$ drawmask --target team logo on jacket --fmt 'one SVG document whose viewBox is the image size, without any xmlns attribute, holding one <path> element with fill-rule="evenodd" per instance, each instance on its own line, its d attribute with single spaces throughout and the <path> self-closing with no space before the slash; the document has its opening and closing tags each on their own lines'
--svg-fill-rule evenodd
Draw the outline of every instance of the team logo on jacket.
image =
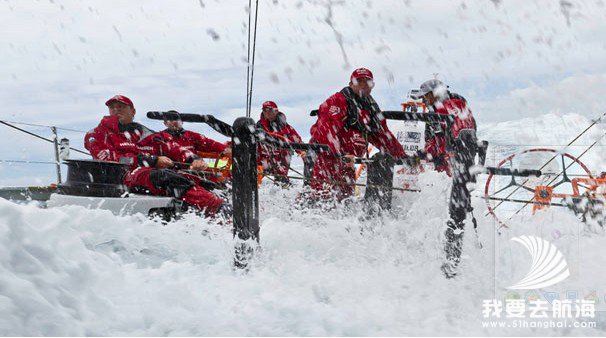
<svg viewBox="0 0 606 338">
<path fill-rule="evenodd" d="M 352 136 L 352 141 L 357 145 L 366 145 L 366 141 L 364 137 L 361 135 L 357 133 L 353 135 Z"/>
<path fill-rule="evenodd" d="M 107 160 L 109 158 L 110 154 L 109 150 L 106 149 L 101 151 L 97 154 L 97 158 L 101 160 Z"/>
<path fill-rule="evenodd" d="M 335 114 L 341 113 L 340 112 L 340 108 L 337 106 L 332 106 L 329 108 L 329 112 L 334 115 Z"/>
</svg>

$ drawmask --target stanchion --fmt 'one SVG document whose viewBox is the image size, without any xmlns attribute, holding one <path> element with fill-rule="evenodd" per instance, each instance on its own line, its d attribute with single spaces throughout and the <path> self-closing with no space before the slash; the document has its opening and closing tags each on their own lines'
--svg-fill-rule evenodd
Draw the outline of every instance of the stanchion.
<svg viewBox="0 0 606 338">
<path fill-rule="evenodd" d="M 390 210 L 391 208 L 393 186 L 394 170 L 395 160 L 388 154 L 377 153 L 372 157 L 372 161 L 367 162 L 367 185 L 364 197 L 366 203 L 369 208 L 369 214 L 374 214 L 375 211 L 384 210 Z"/>
<path fill-rule="evenodd" d="M 310 150 L 308 151 L 307 151 L 303 159 L 304 163 L 303 176 L 305 180 L 303 185 L 305 186 L 310 185 L 310 182 L 315 162 L 317 158 L 317 155 L 315 151 L 311 150 Z"/>
<path fill-rule="evenodd" d="M 60 162 L 59 149 L 57 130 L 57 128 L 53 126 L 52 125 L 51 130 L 53 134 L 53 141 L 55 156 L 56 168 L 57 180 L 57 184 L 61 184 L 62 183 L 61 172 Z"/>
</svg>

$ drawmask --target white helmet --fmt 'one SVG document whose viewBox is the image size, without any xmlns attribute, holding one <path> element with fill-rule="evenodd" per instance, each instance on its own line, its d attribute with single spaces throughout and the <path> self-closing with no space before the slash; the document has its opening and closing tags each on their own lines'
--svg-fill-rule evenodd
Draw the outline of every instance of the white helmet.
<svg viewBox="0 0 606 338">
<path fill-rule="evenodd" d="M 435 79 L 431 79 L 422 83 L 419 90 L 411 92 L 411 97 L 414 99 L 419 99 L 424 96 L 429 92 L 433 92 L 434 96 L 439 97 L 443 97 L 447 92 L 447 87 L 444 83 L 439 80 Z"/>
</svg>

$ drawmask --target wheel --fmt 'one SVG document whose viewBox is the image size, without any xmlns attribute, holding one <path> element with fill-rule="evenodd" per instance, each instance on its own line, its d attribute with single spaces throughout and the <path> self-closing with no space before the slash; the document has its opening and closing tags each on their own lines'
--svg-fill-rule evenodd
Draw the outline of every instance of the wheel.
<svg viewBox="0 0 606 338">
<path fill-rule="evenodd" d="M 484 194 L 487 205 L 488 213 L 492 215 L 500 227 L 508 228 L 507 222 L 513 217 L 522 213 L 534 212 L 553 206 L 566 206 L 563 204 L 551 201 L 555 199 L 563 199 L 570 196 L 580 196 L 591 189 L 578 183 L 573 177 L 586 177 L 593 179 L 591 172 L 579 159 L 567 153 L 560 153 L 556 150 L 547 148 L 533 148 L 509 156 L 498 163 L 497 168 L 521 169 L 539 169 L 543 174 L 539 177 L 522 177 L 489 175 L 486 181 Z"/>
</svg>

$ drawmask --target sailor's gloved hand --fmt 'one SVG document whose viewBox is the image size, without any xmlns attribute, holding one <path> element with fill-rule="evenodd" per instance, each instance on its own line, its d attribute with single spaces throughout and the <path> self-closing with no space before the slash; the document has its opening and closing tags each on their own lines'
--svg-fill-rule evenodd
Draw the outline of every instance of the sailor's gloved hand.
<svg viewBox="0 0 606 338">
<path fill-rule="evenodd" d="M 165 156 L 159 156 L 157 159 L 155 166 L 155 168 L 161 169 L 172 168 L 174 165 L 173 161 L 169 158 Z"/>
<path fill-rule="evenodd" d="M 221 157 L 227 156 L 231 156 L 232 154 L 232 148 L 230 147 L 225 148 L 222 152 L 220 153 Z"/>
<path fill-rule="evenodd" d="M 417 150 L 417 151 L 414 156 L 415 156 L 422 160 L 427 158 L 427 152 L 424 150 Z"/>
<path fill-rule="evenodd" d="M 449 165 L 448 164 L 445 155 L 436 155 L 438 156 L 434 156 L 432 162 L 433 160 L 434 165 L 436 168 Z"/>
<path fill-rule="evenodd" d="M 197 160 L 193 160 L 190 166 L 190 170 L 201 171 L 205 170 L 208 166 L 204 160 L 200 159 L 195 159 Z"/>
<path fill-rule="evenodd" d="M 422 158 L 416 154 L 415 155 L 409 156 L 406 157 L 401 159 L 403 165 L 408 167 L 413 168 L 419 165 Z"/>
</svg>

